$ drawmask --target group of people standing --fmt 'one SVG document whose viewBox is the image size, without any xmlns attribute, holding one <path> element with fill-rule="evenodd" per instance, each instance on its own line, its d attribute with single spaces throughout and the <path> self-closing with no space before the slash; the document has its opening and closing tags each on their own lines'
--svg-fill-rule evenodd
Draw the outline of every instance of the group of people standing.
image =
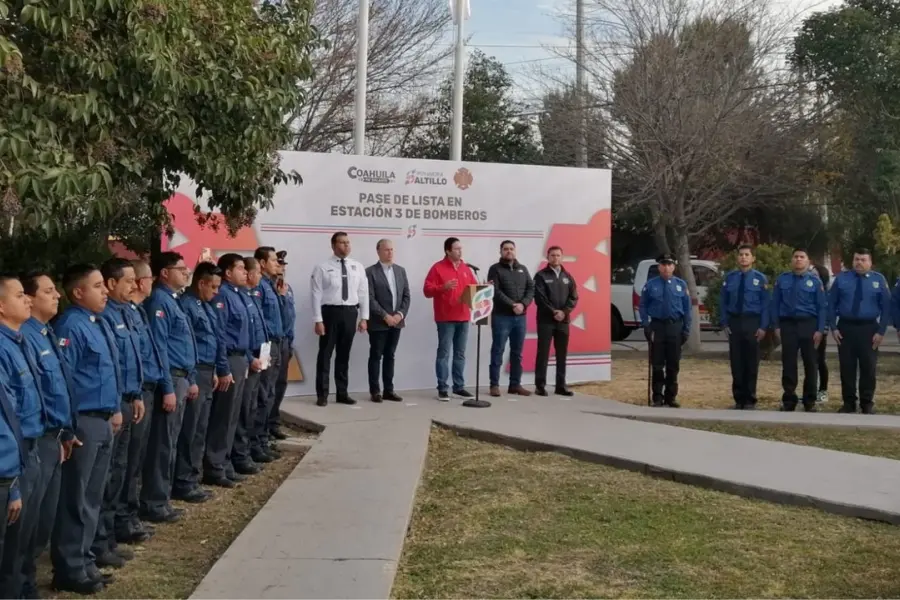
<svg viewBox="0 0 900 600">
<path fill-rule="evenodd" d="M 379 240 L 376 246 L 379 261 L 368 267 L 349 257 L 351 248 L 350 240 L 346 232 L 336 232 L 331 239 L 333 255 L 313 269 L 310 288 L 314 330 L 319 339 L 316 375 L 317 405 L 326 406 L 329 393 L 331 357 L 335 354 L 334 371 L 337 404 L 356 404 L 348 392 L 349 358 L 355 333 L 368 331 L 369 336 L 368 372 L 370 399 L 377 403 L 403 400 L 393 389 L 395 353 L 410 310 L 411 294 L 406 271 L 394 262 L 394 247 L 389 239 Z M 569 317 L 578 301 L 576 282 L 562 264 L 562 249 L 556 245 L 547 251 L 547 265 L 532 278 L 527 268 L 516 260 L 516 243 L 506 239 L 500 246 L 500 260 L 488 270 L 488 280 L 494 287 L 494 310 L 491 316 L 492 340 L 490 375 L 490 394 L 499 397 L 499 374 L 507 342 L 510 347 L 510 372 L 508 393 L 527 396 L 532 394 L 521 385 L 523 349 L 526 331 L 526 313 L 532 304 L 537 304 L 538 352 L 535 370 L 535 388 L 538 395 L 547 396 L 546 375 L 552 342 L 556 355 L 556 395 L 573 396 L 566 384 L 566 361 L 568 342 Z M 478 283 L 474 267 L 463 260 L 463 243 L 454 236 L 444 241 L 444 257 L 430 268 L 423 285 L 423 295 L 432 300 L 438 340 L 435 362 L 438 401 L 449 402 L 451 395 L 465 400 L 474 396 L 466 389 L 465 374 L 466 348 L 472 313 L 463 296 L 467 287 Z"/>
<path fill-rule="evenodd" d="M 878 350 L 889 325 L 900 326 L 900 279 L 892 294 L 884 275 L 873 270 L 871 251 L 862 247 L 853 253 L 852 268 L 836 275 L 830 283 L 827 268 L 811 267 L 808 252 L 799 247 L 792 252 L 791 270 L 778 276 L 770 289 L 766 275 L 753 268 L 755 257 L 752 245 L 741 245 L 737 251 L 738 268 L 725 275 L 720 294 L 720 325 L 728 336 L 734 409 L 751 410 L 756 408 L 760 345 L 770 329 L 781 346 L 782 384 L 781 411 L 793 411 L 801 404 L 806 412 L 814 412 L 827 396 L 826 338 L 830 333 L 838 348 L 842 403 L 837 412 L 873 414 Z M 640 310 L 646 336 L 651 345 L 653 404 L 677 406 L 677 379 L 681 346 L 689 335 L 691 306 L 686 284 L 674 275 L 674 259 L 670 254 L 658 258 L 660 276 L 649 281 L 643 290 Z M 803 365 L 804 379 L 798 395 L 798 354 Z M 669 326 L 680 331 L 680 341 L 665 332 Z M 661 340 L 668 349 L 657 349 Z"/>
<path fill-rule="evenodd" d="M 60 282 L 69 306 L 57 316 L 61 296 L 50 273 L 0 276 L 0 502 L 6 500 L 7 518 L 0 520 L 0 594 L 7 598 L 37 598 L 35 562 L 49 544 L 55 589 L 83 594 L 99 593 L 114 578 L 100 568 L 120 568 L 135 555 L 124 545 L 145 542 L 154 535 L 153 524 L 180 520 L 184 512 L 171 504 L 172 498 L 199 504 L 213 496 L 202 484 L 231 488 L 280 456 L 273 441 L 287 437 L 279 430 L 279 407 L 287 386 L 287 369 L 292 350 L 295 315 L 293 292 L 283 279 L 286 252 L 263 246 L 251 257 L 225 253 L 216 264 L 201 261 L 192 276 L 181 254 L 163 252 L 150 263 L 113 257 L 99 267 L 85 264 L 68 267 Z"/>
</svg>

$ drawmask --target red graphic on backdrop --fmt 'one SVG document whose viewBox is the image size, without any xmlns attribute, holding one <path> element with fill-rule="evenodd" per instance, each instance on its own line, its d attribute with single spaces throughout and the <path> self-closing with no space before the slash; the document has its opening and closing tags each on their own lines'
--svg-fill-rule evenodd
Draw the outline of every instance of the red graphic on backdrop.
<svg viewBox="0 0 900 600">
<path fill-rule="evenodd" d="M 569 258 L 563 265 L 577 283 L 579 299 L 576 308 L 570 315 L 570 322 L 583 321 L 583 328 L 570 324 L 569 358 L 579 355 L 594 355 L 611 352 L 610 316 L 611 304 L 610 293 L 611 261 L 610 256 L 611 210 L 601 210 L 593 215 L 587 224 L 553 224 L 545 244 L 544 255 L 550 246 L 562 246 L 564 257 Z M 523 352 L 523 369 L 527 372 L 533 372 L 536 358 L 537 339 L 526 339 Z M 528 311 L 528 333 L 536 333 L 536 311 Z M 595 292 L 587 288 L 585 284 L 593 278 Z M 536 270 L 543 269 L 547 263 L 543 260 Z M 605 243 L 606 252 L 600 252 L 601 245 Z"/>
<path fill-rule="evenodd" d="M 171 247 L 167 235 L 162 235 L 162 250 L 179 252 L 189 265 L 198 259 L 205 248 L 210 248 L 216 260 L 219 254 L 228 252 L 251 251 L 256 249 L 259 245 L 255 230 L 251 227 L 242 227 L 233 238 L 228 233 L 224 218 L 219 213 L 214 213 L 206 224 L 202 226 L 197 222 L 194 200 L 183 194 L 176 193 L 164 204 L 171 216 L 173 226 L 184 240 Z"/>
</svg>

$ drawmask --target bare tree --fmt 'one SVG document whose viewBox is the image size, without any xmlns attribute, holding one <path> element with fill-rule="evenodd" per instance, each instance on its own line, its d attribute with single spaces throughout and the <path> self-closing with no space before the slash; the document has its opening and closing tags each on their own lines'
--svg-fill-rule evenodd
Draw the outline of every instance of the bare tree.
<svg viewBox="0 0 900 600">
<path fill-rule="evenodd" d="M 407 124 L 420 118 L 425 109 L 424 100 L 439 84 L 443 74 L 438 67 L 453 51 L 446 37 L 450 15 L 446 0 L 371 0 L 369 34 L 369 54 L 367 82 L 367 151 L 372 154 L 391 154 L 395 152 Z M 318 0 L 313 22 L 328 44 L 311 57 L 315 78 L 309 83 L 305 101 L 291 117 L 296 136 L 292 149 L 314 151 L 346 150 L 351 147 L 355 114 L 357 19 L 359 0 Z"/>
<path fill-rule="evenodd" d="M 777 201 L 803 188 L 799 180 L 809 159 L 810 125 L 802 109 L 802 85 L 784 61 L 791 38 L 793 18 L 773 13 L 767 0 L 591 0 L 584 66 L 590 75 L 592 91 L 609 102 L 606 151 L 613 168 L 626 173 L 631 184 L 615 199 L 619 209 L 640 208 L 649 214 L 659 249 L 674 252 L 682 265 L 690 265 L 691 243 L 712 229 L 723 226 L 737 211 L 757 203 Z M 700 349 L 697 284 L 690 268 L 681 269 L 694 303 L 694 327 L 690 349 Z"/>
</svg>

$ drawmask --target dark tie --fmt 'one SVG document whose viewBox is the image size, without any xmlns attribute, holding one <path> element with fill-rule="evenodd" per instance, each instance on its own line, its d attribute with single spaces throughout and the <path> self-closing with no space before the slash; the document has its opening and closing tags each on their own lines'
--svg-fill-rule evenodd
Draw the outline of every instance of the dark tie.
<svg viewBox="0 0 900 600">
<path fill-rule="evenodd" d="M 745 284 L 745 275 L 742 271 L 739 276 L 740 280 L 737 292 L 736 307 L 736 313 L 740 315 L 744 312 L 743 308 L 744 304 Z"/>
<path fill-rule="evenodd" d="M 342 286 L 342 300 L 347 301 L 349 297 L 348 275 L 346 265 L 345 258 L 340 259 L 341 264 Z"/>
<path fill-rule="evenodd" d="M 663 294 L 663 319 L 671 319 L 671 312 L 670 310 L 671 306 L 670 285 L 671 285 L 670 281 L 664 281 Z"/>
<path fill-rule="evenodd" d="M 851 312 L 851 318 L 859 318 L 859 314 L 863 292 L 863 276 L 858 274 L 856 276 L 856 283 Z"/>
</svg>

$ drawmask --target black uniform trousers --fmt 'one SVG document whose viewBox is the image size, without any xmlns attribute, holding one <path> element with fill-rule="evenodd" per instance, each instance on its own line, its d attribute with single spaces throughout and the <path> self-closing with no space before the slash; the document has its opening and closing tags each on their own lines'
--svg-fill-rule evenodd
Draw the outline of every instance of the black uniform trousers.
<svg viewBox="0 0 900 600">
<path fill-rule="evenodd" d="M 385 393 L 393 393 L 394 389 L 393 382 L 395 359 L 395 353 L 400 339 L 401 329 L 396 327 L 391 327 L 387 329 L 369 330 L 370 349 L 368 361 L 368 368 L 369 390 L 371 394 L 379 394 L 381 389 L 379 383 L 379 371 L 380 369 Z"/>
<path fill-rule="evenodd" d="M 805 407 L 809 408 L 815 405 L 817 394 L 817 362 L 818 358 L 813 336 L 817 330 L 815 318 L 782 318 L 780 324 L 782 351 L 782 383 L 783 391 L 782 400 L 783 408 L 788 411 L 794 410 L 798 402 L 796 391 L 798 383 L 798 351 L 802 360 L 804 372 L 804 376 L 802 401 Z"/>
<path fill-rule="evenodd" d="M 863 321 L 841 318 L 838 323 L 838 330 L 843 337 L 838 347 L 842 397 L 845 409 L 856 408 L 857 400 L 862 408 L 873 406 L 876 384 L 876 372 L 878 352 L 873 346 L 873 337 L 878 331 L 878 324 L 874 321 Z M 858 394 L 857 398 L 857 373 L 858 375 Z"/>
<path fill-rule="evenodd" d="M 334 373 L 335 385 L 338 398 L 348 397 L 348 379 L 349 359 L 357 325 L 358 306 L 328 305 L 322 305 L 322 316 L 325 332 L 319 339 L 319 346 L 316 367 L 316 391 L 318 399 L 325 398 L 329 395 L 331 358 L 335 355 Z"/>
<path fill-rule="evenodd" d="M 548 322 L 539 321 L 537 325 L 537 351 L 535 367 L 535 388 L 544 389 L 546 385 L 546 380 L 550 351 L 551 341 L 555 352 L 555 371 L 556 389 L 566 388 L 566 366 L 569 337 L 569 323 L 552 320 Z"/>
<path fill-rule="evenodd" d="M 756 337 L 760 324 L 760 314 L 755 314 L 729 315 L 729 357 L 732 376 L 732 390 L 735 403 L 737 407 L 755 406 L 757 401 L 757 385 L 760 355 L 759 342 Z"/>
<path fill-rule="evenodd" d="M 683 318 L 676 319 L 651 320 L 650 326 L 653 334 L 651 345 L 652 384 L 653 404 L 658 405 L 675 403 L 678 392 L 678 378 L 682 349 Z"/>
</svg>

